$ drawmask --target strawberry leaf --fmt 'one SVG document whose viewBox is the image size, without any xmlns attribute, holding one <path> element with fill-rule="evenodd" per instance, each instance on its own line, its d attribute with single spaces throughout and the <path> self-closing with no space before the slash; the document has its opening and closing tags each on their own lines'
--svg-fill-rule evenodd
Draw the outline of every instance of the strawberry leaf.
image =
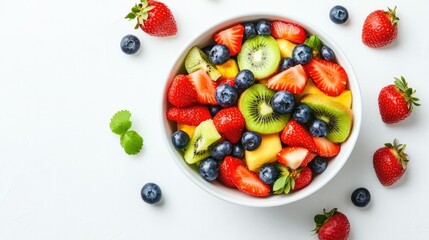
<svg viewBox="0 0 429 240">
<path fill-rule="evenodd" d="M 275 194 L 281 194 L 284 190 L 286 182 L 288 177 L 286 176 L 282 176 L 276 180 L 273 186 L 273 190 Z"/>
<path fill-rule="evenodd" d="M 131 12 L 129 13 L 127 14 L 129 15 L 126 15 L 125 19 L 132 20 L 136 18 L 136 14 L 132 12 Z"/>
</svg>

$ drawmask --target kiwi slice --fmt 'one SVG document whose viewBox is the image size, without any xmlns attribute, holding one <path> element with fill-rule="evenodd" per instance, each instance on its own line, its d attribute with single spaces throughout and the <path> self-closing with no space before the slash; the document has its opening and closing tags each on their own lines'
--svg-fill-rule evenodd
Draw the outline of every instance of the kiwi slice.
<svg viewBox="0 0 429 240">
<path fill-rule="evenodd" d="M 345 141 L 348 137 L 350 133 L 352 126 L 353 118 L 352 111 L 348 108 L 342 104 L 322 95 L 314 94 L 309 94 L 302 98 L 300 102 L 307 104 L 312 110 L 314 117 L 321 120 L 325 121 L 329 126 L 329 130 L 328 135 L 325 137 L 332 142 L 340 143 Z"/>
<path fill-rule="evenodd" d="M 212 118 L 207 120 L 202 122 L 197 126 L 188 146 L 184 153 L 184 157 L 185 161 L 189 164 L 193 164 L 198 162 L 210 156 L 211 154 L 211 146 L 222 137 L 218 132 L 214 124 Z"/>
<path fill-rule="evenodd" d="M 240 97 L 238 104 L 239 109 L 243 115 L 245 119 L 247 129 L 253 131 L 263 134 L 268 134 L 280 132 L 283 129 L 290 118 L 290 114 L 280 114 L 274 111 L 271 106 L 271 102 L 275 92 L 263 84 L 256 84 L 244 91 Z"/>
<path fill-rule="evenodd" d="M 262 79 L 267 77 L 271 75 L 276 72 L 278 66 L 281 58 L 279 48 L 277 43 L 275 39 L 271 36 L 265 36 L 259 35 L 249 39 L 244 42 L 241 48 L 241 50 L 237 57 L 238 67 L 239 65 L 240 70 L 247 69 L 251 71 L 254 75 L 256 79 Z"/>
<path fill-rule="evenodd" d="M 216 68 L 210 61 L 207 55 L 201 50 L 197 47 L 193 47 L 188 53 L 185 59 L 185 67 L 188 73 L 191 73 L 201 69 L 205 70 L 207 72 L 211 79 L 216 81 L 221 75 L 221 74 Z"/>
</svg>

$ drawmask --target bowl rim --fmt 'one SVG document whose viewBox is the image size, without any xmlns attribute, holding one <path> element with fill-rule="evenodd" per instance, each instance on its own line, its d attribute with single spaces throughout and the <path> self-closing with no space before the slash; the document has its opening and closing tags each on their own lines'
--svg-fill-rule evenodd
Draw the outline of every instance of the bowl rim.
<svg viewBox="0 0 429 240">
<path fill-rule="evenodd" d="M 206 192 L 224 201 L 244 206 L 255 207 L 271 207 L 284 205 L 296 202 L 318 191 L 334 178 L 348 160 L 356 144 L 360 131 L 362 119 L 362 97 L 358 79 L 349 59 L 340 46 L 325 32 L 318 27 L 292 14 L 283 15 L 259 12 L 242 14 L 231 17 L 221 18 L 207 27 L 205 31 L 198 33 L 191 37 L 180 51 L 169 71 L 164 83 L 161 103 L 160 126 L 164 142 L 175 164 L 188 179 Z M 187 165 L 184 161 L 181 163 L 176 160 L 183 158 L 172 145 L 167 126 L 169 123 L 165 117 L 165 113 L 167 109 L 166 96 L 167 90 L 173 76 L 176 75 L 179 68 L 183 63 L 184 58 L 191 47 L 195 46 L 202 38 L 206 37 L 209 32 L 215 32 L 238 23 L 248 21 L 254 21 L 259 19 L 278 20 L 294 22 L 300 25 L 308 32 L 315 33 L 334 50 L 336 54 L 337 62 L 341 61 L 341 66 L 347 70 L 349 90 L 353 88 L 352 93 L 352 101 L 353 125 L 352 130 L 348 138 L 342 145 L 346 143 L 351 146 L 345 149 L 341 147 L 341 152 L 343 159 L 329 175 L 321 179 L 317 186 L 309 187 L 303 189 L 291 195 L 279 196 L 271 196 L 264 198 L 260 198 L 252 196 L 239 199 L 228 194 L 221 193 L 213 187 L 214 183 L 210 183 L 205 181 L 196 180 L 194 171 L 191 166 Z M 237 192 L 237 189 L 232 190 Z"/>
</svg>

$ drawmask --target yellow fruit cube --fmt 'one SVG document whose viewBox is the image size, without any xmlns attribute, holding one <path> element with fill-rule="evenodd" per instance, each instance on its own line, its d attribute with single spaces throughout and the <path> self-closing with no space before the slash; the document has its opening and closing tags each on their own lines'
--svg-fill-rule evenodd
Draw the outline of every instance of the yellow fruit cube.
<svg viewBox="0 0 429 240">
<path fill-rule="evenodd" d="M 258 171 L 261 166 L 267 163 L 275 162 L 277 160 L 276 157 L 278 152 L 281 151 L 282 147 L 279 134 L 275 133 L 276 134 L 262 135 L 262 139 L 261 144 L 256 150 L 250 151 L 245 150 L 245 161 L 248 168 L 252 171 Z"/>
<path fill-rule="evenodd" d="M 350 109 L 351 107 L 352 99 L 352 95 L 350 90 L 344 90 L 340 95 L 333 97 L 334 96 L 329 96 L 323 93 L 320 89 L 316 87 L 312 81 L 308 81 L 306 86 L 304 90 L 301 94 L 297 95 L 297 98 L 300 99 L 304 96 L 308 94 L 312 94 L 323 95 L 332 100 L 342 103 L 342 104 Z"/>
<path fill-rule="evenodd" d="M 235 78 L 239 71 L 238 68 L 236 61 L 233 59 L 229 59 L 229 60 L 222 64 L 218 65 L 216 65 L 216 67 L 221 74 L 222 77 L 225 78 Z"/>
<path fill-rule="evenodd" d="M 177 123 L 177 130 L 181 130 L 187 133 L 188 134 L 191 139 L 196 128 L 196 126 L 193 126 L 180 123 Z"/>
<path fill-rule="evenodd" d="M 280 50 L 281 56 L 283 58 L 288 57 L 292 57 L 292 54 L 293 50 L 297 44 L 295 44 L 285 39 L 276 39 L 276 41 Z"/>
</svg>

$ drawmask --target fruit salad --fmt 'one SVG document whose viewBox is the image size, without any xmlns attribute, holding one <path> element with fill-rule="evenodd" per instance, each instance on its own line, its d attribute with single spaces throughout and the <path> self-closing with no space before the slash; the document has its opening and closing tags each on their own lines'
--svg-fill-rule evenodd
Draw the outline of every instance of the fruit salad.
<svg viewBox="0 0 429 240">
<path fill-rule="evenodd" d="M 322 174 L 334 158 L 341 150 L 341 144 L 347 140 L 353 126 L 352 101 L 352 94 L 348 87 L 348 75 L 342 66 L 336 61 L 335 52 L 316 35 L 309 32 L 297 23 L 277 20 L 260 19 L 255 21 L 244 22 L 230 26 L 215 33 L 210 43 L 205 46 L 193 46 L 189 50 L 183 64 L 186 71 L 180 72 L 172 79 L 166 95 L 168 103 L 166 118 L 175 126 L 171 138 L 172 144 L 182 155 L 185 162 L 198 171 L 202 178 L 210 182 L 219 182 L 225 186 L 256 197 L 265 197 L 278 194 L 291 194 L 308 186 L 317 175 Z"/>
</svg>

